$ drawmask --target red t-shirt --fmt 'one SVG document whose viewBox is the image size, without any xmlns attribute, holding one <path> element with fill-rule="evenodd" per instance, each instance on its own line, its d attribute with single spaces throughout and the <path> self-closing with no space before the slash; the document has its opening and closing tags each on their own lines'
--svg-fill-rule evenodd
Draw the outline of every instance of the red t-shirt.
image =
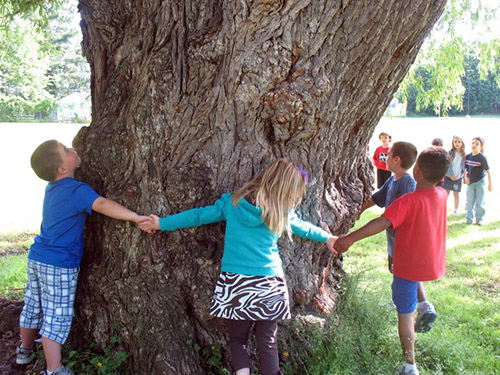
<svg viewBox="0 0 500 375">
<path fill-rule="evenodd" d="M 446 270 L 446 247 L 447 213 L 446 208 L 447 194 L 440 186 L 432 189 L 417 190 L 404 195 L 392 203 L 382 215 L 389 220 L 396 231 L 393 270 L 395 275 L 401 278 L 413 281 L 426 281 L 438 279 L 444 275 Z"/>
<path fill-rule="evenodd" d="M 374 164 L 377 169 L 388 170 L 387 168 L 387 164 L 386 164 L 390 148 L 388 147 L 379 146 L 375 151 L 373 158 Z"/>
</svg>

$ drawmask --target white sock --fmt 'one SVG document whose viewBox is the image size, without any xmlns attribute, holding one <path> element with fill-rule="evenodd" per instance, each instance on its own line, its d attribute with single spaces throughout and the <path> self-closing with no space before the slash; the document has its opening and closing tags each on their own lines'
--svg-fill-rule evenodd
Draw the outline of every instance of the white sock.
<svg viewBox="0 0 500 375">
<path fill-rule="evenodd" d="M 419 311 L 421 311 L 428 303 L 428 301 L 427 300 L 423 300 L 425 301 L 418 302 L 417 309 Z"/>
<path fill-rule="evenodd" d="M 409 364 L 405 362 L 404 367 L 404 371 L 407 372 L 411 370 L 416 370 L 417 368 L 416 363 L 412 364 Z"/>
<path fill-rule="evenodd" d="M 46 373 L 47 375 L 51 375 L 55 372 L 53 371 L 49 371 L 47 368 Z"/>
</svg>

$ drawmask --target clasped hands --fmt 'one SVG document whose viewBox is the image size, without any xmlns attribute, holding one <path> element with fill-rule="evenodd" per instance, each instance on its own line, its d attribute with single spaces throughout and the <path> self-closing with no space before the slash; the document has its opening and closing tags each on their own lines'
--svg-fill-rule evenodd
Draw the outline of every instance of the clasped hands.
<svg viewBox="0 0 500 375">
<path fill-rule="evenodd" d="M 160 230 L 159 219 L 160 218 L 156 215 L 152 214 L 148 216 L 139 216 L 139 217 L 135 222 L 140 229 L 147 233 L 156 233 L 156 231 Z"/>
</svg>

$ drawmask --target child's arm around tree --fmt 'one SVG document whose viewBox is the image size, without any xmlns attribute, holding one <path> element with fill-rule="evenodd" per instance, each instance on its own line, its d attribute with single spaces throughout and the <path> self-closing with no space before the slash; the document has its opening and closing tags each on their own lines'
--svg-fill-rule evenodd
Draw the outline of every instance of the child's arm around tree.
<svg viewBox="0 0 500 375">
<path fill-rule="evenodd" d="M 112 200 L 102 197 L 98 197 L 92 205 L 92 210 L 114 219 L 122 220 L 127 221 L 131 221 L 138 225 L 142 223 L 151 221 L 151 218 L 147 216 L 143 216 L 139 215 L 135 212 L 130 210 L 118 203 Z"/>
</svg>

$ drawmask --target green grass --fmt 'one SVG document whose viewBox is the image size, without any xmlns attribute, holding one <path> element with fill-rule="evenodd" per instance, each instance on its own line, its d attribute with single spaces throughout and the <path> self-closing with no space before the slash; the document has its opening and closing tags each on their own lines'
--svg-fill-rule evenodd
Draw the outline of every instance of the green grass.
<svg viewBox="0 0 500 375">
<path fill-rule="evenodd" d="M 33 241 L 35 233 L 30 231 L 20 232 L 0 233 L 0 297 L 12 299 L 22 299 L 27 278 L 26 271 L 27 255 L 29 248 Z"/>
<path fill-rule="evenodd" d="M 22 255 L 15 255 L 5 256 L 0 258 L 0 296 L 6 298 L 12 299 L 14 300 L 23 298 L 24 290 L 27 278 L 26 273 L 27 254 Z"/>
<path fill-rule="evenodd" d="M 500 375 L 500 221 L 491 222 L 481 227 L 465 224 L 465 217 L 449 217 L 447 251 L 448 268 L 446 276 L 440 280 L 426 283 L 427 296 L 436 307 L 439 317 L 431 331 L 425 334 L 417 334 L 416 353 L 417 363 L 422 375 Z M 387 262 L 385 232 L 356 243 L 344 256 L 344 265 L 347 275 L 342 285 L 343 295 L 338 308 L 338 320 L 332 323 L 330 344 L 320 344 L 308 364 L 300 374 L 321 375 L 393 374 L 402 360 L 397 328 L 396 313 L 391 301 L 391 286 L 392 276 L 387 270 Z M 0 295 L 21 298 L 26 278 L 26 252 L 34 234 L 26 233 L 0 234 L 1 249 L 9 248 L 8 256 L 0 254 Z M 379 215 L 381 211 L 372 209 L 365 212 L 357 224 L 357 228 Z M 21 288 L 17 295 L 12 294 L 14 288 Z"/>
<path fill-rule="evenodd" d="M 32 244 L 36 233 L 29 231 L 25 231 L 23 232 L 0 233 L 0 257 L 6 255 L 27 253 L 31 244 Z"/>
<path fill-rule="evenodd" d="M 416 352 L 417 363 L 422 375 L 455 374 L 480 375 L 500 374 L 500 220 L 481 227 L 465 224 L 465 216 L 449 217 L 447 251 L 448 271 L 444 278 L 425 284 L 428 299 L 434 304 L 439 315 L 438 319 L 430 332 L 417 335 Z M 312 358 L 306 373 L 310 375 L 346 374 L 393 374 L 402 361 L 402 357 L 397 330 L 397 316 L 391 301 L 391 275 L 387 270 L 385 232 L 356 243 L 344 257 L 344 264 L 347 274 L 342 301 L 338 309 L 340 319 L 333 326 L 329 345 L 318 348 L 317 354 Z M 381 213 L 370 210 L 363 214 L 356 227 L 361 226 Z"/>
</svg>

